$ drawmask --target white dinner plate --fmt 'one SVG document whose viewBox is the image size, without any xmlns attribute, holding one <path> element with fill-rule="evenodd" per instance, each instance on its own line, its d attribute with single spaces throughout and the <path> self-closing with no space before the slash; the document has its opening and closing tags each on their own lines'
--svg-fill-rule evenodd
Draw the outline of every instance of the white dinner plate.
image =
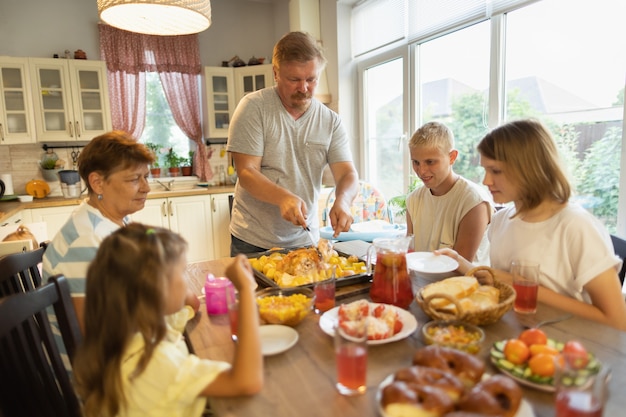
<svg viewBox="0 0 626 417">
<path fill-rule="evenodd" d="M 403 309 L 393 306 L 389 306 L 396 310 L 403 325 L 402 330 L 398 333 L 387 339 L 375 340 L 368 340 L 368 345 L 373 345 L 384 344 L 404 339 L 413 333 L 417 328 L 417 320 L 411 313 Z M 326 312 L 320 317 L 319 324 L 321 329 L 330 336 L 335 336 L 335 328 L 338 323 L 338 314 L 339 306 L 338 306 Z"/>
<path fill-rule="evenodd" d="M 393 374 L 386 377 L 379 385 L 377 390 L 376 397 L 377 406 L 379 414 L 383 417 L 388 417 L 381 405 L 382 393 L 383 388 L 393 382 Z M 514 417 L 536 417 L 531 406 L 526 400 L 522 398 L 520 405 Z M 489 377 L 489 375 L 486 375 L 482 378 Z"/>
<path fill-rule="evenodd" d="M 457 261 L 450 257 L 445 255 L 436 255 L 431 252 L 414 252 L 406 254 L 407 262 L 408 269 L 418 273 L 437 274 L 449 273 L 455 271 L 459 266 Z"/>
<path fill-rule="evenodd" d="M 259 327 L 261 343 L 261 350 L 264 357 L 281 353 L 289 349 L 295 345 L 299 338 L 298 332 L 291 327 L 282 325 L 263 325 Z"/>
<path fill-rule="evenodd" d="M 404 236 L 406 235 L 406 225 L 394 224 L 388 224 L 388 225 L 378 230 L 361 232 L 353 231 L 345 232 L 341 232 L 337 238 L 333 237 L 334 232 L 331 226 L 328 226 L 320 228 L 320 236 L 325 239 L 332 240 L 344 241 L 361 240 L 369 242 L 373 241 L 374 238 L 385 237 L 390 238 Z"/>
</svg>

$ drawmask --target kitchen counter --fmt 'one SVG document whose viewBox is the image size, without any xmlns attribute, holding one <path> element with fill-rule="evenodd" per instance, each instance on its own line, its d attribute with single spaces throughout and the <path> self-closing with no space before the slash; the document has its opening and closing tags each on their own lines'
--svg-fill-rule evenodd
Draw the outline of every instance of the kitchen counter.
<svg viewBox="0 0 626 417">
<path fill-rule="evenodd" d="M 11 201 L 0 202 L 0 223 L 6 219 L 24 209 L 30 209 L 56 207 L 78 205 L 86 198 L 86 193 L 79 198 L 48 197 L 40 199 L 35 199 L 31 202 L 23 203 L 17 200 Z M 196 187 L 190 189 L 167 191 L 154 191 L 149 193 L 147 198 L 150 199 L 199 195 L 206 195 L 228 193 L 234 193 L 234 186 L 224 186 Z"/>
</svg>

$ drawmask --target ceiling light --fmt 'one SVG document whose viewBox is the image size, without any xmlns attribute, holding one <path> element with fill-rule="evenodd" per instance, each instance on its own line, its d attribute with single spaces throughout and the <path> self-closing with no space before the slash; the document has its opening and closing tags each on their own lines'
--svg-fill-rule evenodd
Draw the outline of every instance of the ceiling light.
<svg viewBox="0 0 626 417">
<path fill-rule="evenodd" d="M 152 35 L 163 35 L 168 36 L 194 34 L 205 30 L 211 25 L 211 7 L 210 0 L 97 0 L 98 10 L 101 20 L 110 25 L 128 31 Z"/>
</svg>

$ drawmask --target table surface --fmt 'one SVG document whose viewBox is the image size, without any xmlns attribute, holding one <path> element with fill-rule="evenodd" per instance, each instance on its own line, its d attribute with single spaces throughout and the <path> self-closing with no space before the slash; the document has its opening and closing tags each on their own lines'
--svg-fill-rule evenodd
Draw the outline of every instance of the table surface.
<svg viewBox="0 0 626 417">
<path fill-rule="evenodd" d="M 264 358 L 265 383 L 261 392 L 253 397 L 211 398 L 209 403 L 217 416 L 321 416 L 378 416 L 376 397 L 378 385 L 389 375 L 400 369 L 411 365 L 412 356 L 416 349 L 424 346 L 420 331 L 422 325 L 430 320 L 414 301 L 408 309 L 418 320 L 418 329 L 406 339 L 386 344 L 370 346 L 368 352 L 367 392 L 362 396 L 348 397 L 338 394 L 335 387 L 335 362 L 332 338 L 319 328 L 319 315 L 312 313 L 296 327 L 300 337 L 295 346 L 286 352 Z M 609 386 L 610 396 L 604 412 L 605 416 L 621 416 L 626 408 L 626 396 L 619 395 L 626 385 L 626 333 L 577 317 L 543 327 L 550 338 L 563 341 L 576 339 L 613 370 Z M 234 345 L 231 339 L 227 316 L 208 316 L 203 304 L 200 312 L 186 327 L 196 354 L 203 358 L 232 362 Z M 488 361 L 490 347 L 496 341 L 517 336 L 524 328 L 543 320 L 561 316 L 564 312 L 540 303 L 536 315 L 521 315 L 509 310 L 498 323 L 482 327 L 487 337 L 479 356 L 487 362 L 487 372 L 494 373 L 498 372 Z M 230 258 L 192 264 L 188 268 L 191 286 L 199 295 L 207 272 L 211 272 L 217 276 L 223 275 Z M 536 417 L 554 417 L 553 394 L 522 386 L 525 400 L 529 402 Z M 337 289 L 338 304 L 367 296 L 367 283 Z"/>
</svg>

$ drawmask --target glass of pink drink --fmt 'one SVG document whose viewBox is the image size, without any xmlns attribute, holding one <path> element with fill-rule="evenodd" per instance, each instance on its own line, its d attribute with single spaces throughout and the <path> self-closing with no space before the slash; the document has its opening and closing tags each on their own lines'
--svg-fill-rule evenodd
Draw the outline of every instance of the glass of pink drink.
<svg viewBox="0 0 626 417">
<path fill-rule="evenodd" d="M 341 395 L 357 395 L 365 393 L 366 389 L 367 369 L 367 318 L 363 319 L 346 331 L 337 325 L 335 336 L 335 348 L 336 360 L 337 380 L 336 387 Z"/>
<path fill-rule="evenodd" d="M 513 277 L 513 287 L 516 293 L 516 298 L 514 304 L 514 310 L 519 313 L 528 314 L 536 313 L 539 273 L 539 264 L 528 261 L 518 260 L 514 260 L 511 264 L 511 273 Z"/>
<path fill-rule="evenodd" d="M 333 267 L 331 277 L 322 281 L 319 281 L 314 284 L 315 300 L 315 312 L 319 314 L 323 313 L 335 307 L 335 289 L 336 285 L 335 278 L 335 267 Z"/>
<path fill-rule="evenodd" d="M 562 359 L 556 359 L 555 366 L 555 382 L 556 388 L 555 403 L 556 417 L 603 417 L 603 407 L 608 397 L 608 378 L 610 372 L 608 368 L 604 367 L 596 374 L 589 374 L 584 367 L 581 369 L 580 365 L 576 365 L 579 356 L 575 354 L 566 354 L 562 354 Z"/>
</svg>

